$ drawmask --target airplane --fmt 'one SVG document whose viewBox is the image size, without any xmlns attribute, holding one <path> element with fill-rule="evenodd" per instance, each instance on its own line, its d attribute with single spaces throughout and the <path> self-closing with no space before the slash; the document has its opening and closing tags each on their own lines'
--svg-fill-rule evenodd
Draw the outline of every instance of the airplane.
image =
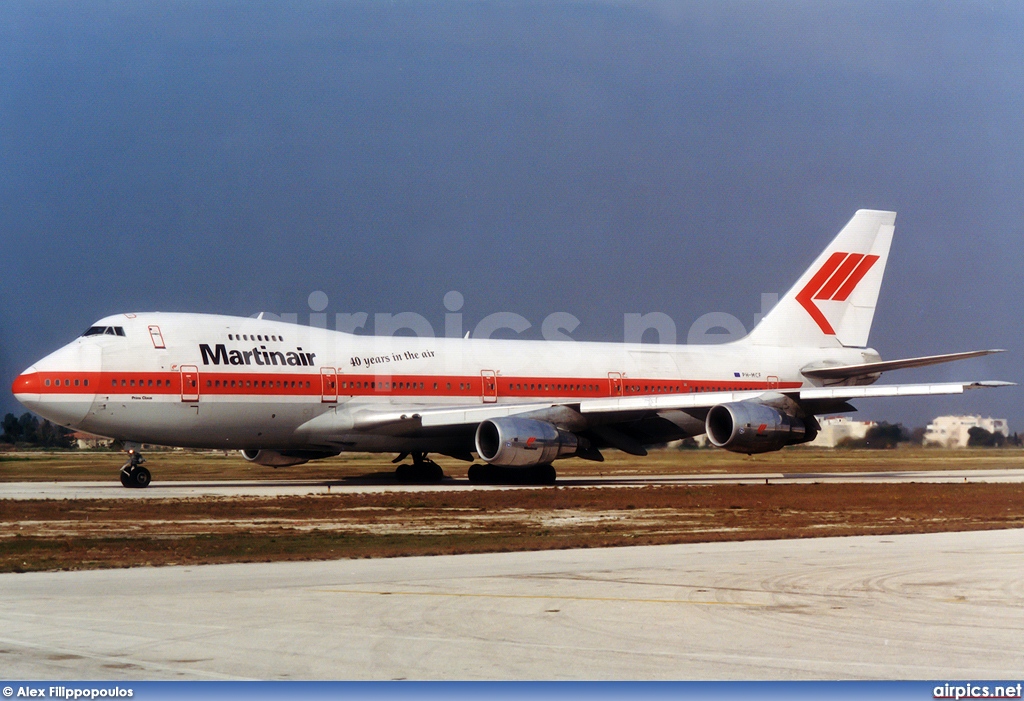
<svg viewBox="0 0 1024 701">
<path fill-rule="evenodd" d="M 148 487 L 152 478 L 140 450 L 143 444 L 240 451 L 244 459 L 263 466 L 286 467 L 351 451 L 399 453 L 396 476 L 399 481 L 437 482 L 444 472 L 428 455 L 434 453 L 472 462 L 474 451 L 484 463 L 470 466 L 469 481 L 553 484 L 557 478 L 552 462 L 572 456 L 600 462 L 607 447 L 642 457 L 649 446 L 703 434 L 717 447 L 749 455 L 812 441 L 819 428 L 815 415 L 852 411 L 851 400 L 873 397 L 944 395 L 1014 383 L 995 381 L 873 385 L 884 372 L 988 355 L 1002 350 L 980 350 L 884 361 L 867 343 L 895 226 L 895 212 L 860 209 L 769 313 L 742 339 L 717 345 L 658 345 L 634 343 L 363 336 L 265 319 L 189 313 L 125 313 L 100 319 L 78 338 L 29 367 L 13 382 L 13 395 L 30 410 L 60 425 L 122 441 L 129 456 L 119 475 L 125 488 Z"/>
</svg>

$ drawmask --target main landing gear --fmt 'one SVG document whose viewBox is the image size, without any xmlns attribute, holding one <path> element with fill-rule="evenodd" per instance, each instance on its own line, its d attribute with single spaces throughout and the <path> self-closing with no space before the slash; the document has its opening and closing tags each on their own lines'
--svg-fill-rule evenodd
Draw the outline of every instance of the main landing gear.
<svg viewBox="0 0 1024 701">
<path fill-rule="evenodd" d="M 440 483 L 444 477 L 443 469 L 436 463 L 428 458 L 426 452 L 412 452 L 413 464 L 399 464 L 395 471 L 395 477 L 398 482 L 419 484 L 434 483 Z M 409 453 L 403 453 L 393 462 L 399 462 L 409 455 Z"/>
<path fill-rule="evenodd" d="M 473 464 L 468 471 L 468 478 L 471 483 L 480 484 L 511 485 L 554 485 L 556 481 L 556 471 L 550 464 L 527 467 L 506 467 L 487 464 Z"/>
<path fill-rule="evenodd" d="M 135 449 L 128 450 L 129 460 L 122 467 L 120 473 L 120 479 L 123 486 L 127 488 L 144 488 L 149 486 L 151 482 L 151 474 L 149 470 L 141 465 L 146 459 Z"/>
</svg>

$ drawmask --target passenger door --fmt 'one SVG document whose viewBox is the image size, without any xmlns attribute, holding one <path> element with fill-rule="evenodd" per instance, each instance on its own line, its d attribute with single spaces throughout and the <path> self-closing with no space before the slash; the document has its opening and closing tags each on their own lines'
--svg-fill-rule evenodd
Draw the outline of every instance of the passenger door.
<svg viewBox="0 0 1024 701">
<path fill-rule="evenodd" d="M 180 369 L 181 389 L 181 402 L 198 402 L 200 397 L 199 372 L 197 366 L 187 366 L 183 365 Z"/>
<path fill-rule="evenodd" d="M 497 402 L 497 387 L 496 372 L 489 370 L 481 370 L 482 388 L 482 399 L 484 403 L 493 403 Z"/>
<path fill-rule="evenodd" d="M 322 396 L 322 403 L 334 403 L 338 401 L 338 382 L 336 369 L 332 367 L 321 368 Z"/>
</svg>

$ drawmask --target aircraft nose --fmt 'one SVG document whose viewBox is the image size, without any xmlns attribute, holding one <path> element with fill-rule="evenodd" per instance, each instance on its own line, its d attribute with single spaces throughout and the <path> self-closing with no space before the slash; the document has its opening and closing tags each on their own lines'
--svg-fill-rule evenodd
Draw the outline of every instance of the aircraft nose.
<svg viewBox="0 0 1024 701">
<path fill-rule="evenodd" d="M 83 344 L 72 343 L 38 361 L 16 378 L 12 386 L 12 391 L 16 399 L 29 410 L 54 423 L 68 427 L 78 427 L 87 415 L 93 403 L 97 377 L 89 377 L 101 370 L 101 360 L 100 349 L 87 347 Z"/>
<path fill-rule="evenodd" d="M 28 369 L 16 378 L 12 386 L 12 392 L 19 401 L 23 401 L 20 395 L 36 395 L 36 399 L 41 391 L 41 381 L 38 373 L 34 367 Z"/>
</svg>

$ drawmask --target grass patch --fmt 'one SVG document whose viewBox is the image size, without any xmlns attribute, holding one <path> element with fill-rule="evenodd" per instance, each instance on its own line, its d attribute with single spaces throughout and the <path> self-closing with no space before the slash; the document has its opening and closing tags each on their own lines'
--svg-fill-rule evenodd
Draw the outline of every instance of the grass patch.
<svg viewBox="0 0 1024 701">
<path fill-rule="evenodd" d="M 797 447 L 763 455 L 747 456 L 720 450 L 653 450 L 647 457 L 639 458 L 611 450 L 605 451 L 606 462 L 596 463 L 573 458 L 559 461 L 555 465 L 560 475 L 581 477 L 696 474 L 856 472 L 987 469 L 1024 469 L 1024 449 L 979 449 L 957 450 L 902 448 L 894 450 L 834 450 Z M 336 480 L 393 471 L 392 456 L 360 453 L 345 454 L 299 466 L 275 469 L 246 462 L 237 453 L 165 451 L 147 453 L 147 465 L 157 481 L 240 480 Z M 11 453 L 0 455 L 0 482 L 45 481 L 115 481 L 126 456 L 118 452 L 65 452 Z M 452 459 L 434 456 L 450 477 L 465 478 L 469 464 Z"/>
</svg>

